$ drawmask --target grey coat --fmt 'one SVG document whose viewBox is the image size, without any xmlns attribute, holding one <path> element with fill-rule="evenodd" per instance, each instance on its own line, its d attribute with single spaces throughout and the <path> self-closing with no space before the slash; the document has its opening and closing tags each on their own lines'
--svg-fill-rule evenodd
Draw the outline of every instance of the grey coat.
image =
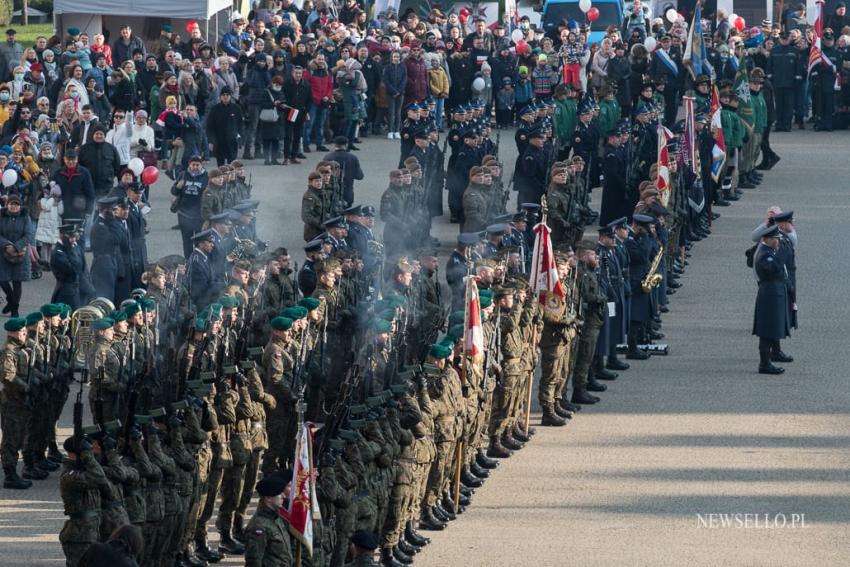
<svg viewBox="0 0 850 567">
<path fill-rule="evenodd" d="M 31 260 L 28 247 L 33 241 L 34 233 L 33 225 L 28 215 L 24 213 L 14 216 L 10 215 L 5 208 L 0 214 L 0 281 L 29 281 L 31 277 Z M 8 244 L 13 245 L 17 251 L 26 251 L 21 263 L 10 263 L 2 252 Z"/>
</svg>

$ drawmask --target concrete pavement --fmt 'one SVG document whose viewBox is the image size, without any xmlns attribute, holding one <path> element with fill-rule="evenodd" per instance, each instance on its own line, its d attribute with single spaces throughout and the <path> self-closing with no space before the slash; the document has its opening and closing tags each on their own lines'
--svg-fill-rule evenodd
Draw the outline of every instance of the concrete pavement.
<svg viewBox="0 0 850 567">
<path fill-rule="evenodd" d="M 445 532 L 430 534 L 434 541 L 417 559 L 416 565 L 560 566 L 569 563 L 581 565 L 845 565 L 850 503 L 848 391 L 841 353 L 846 347 L 844 329 L 850 310 L 842 295 L 849 274 L 842 236 L 850 203 L 842 183 L 850 174 L 847 156 L 850 138 L 846 132 L 812 133 L 775 134 L 774 146 L 784 160 L 765 176 L 765 183 L 722 212 L 711 237 L 695 246 L 691 264 L 663 325 L 672 354 L 636 363 L 602 394 L 602 404 L 584 409 L 565 429 L 541 429 L 530 445 L 500 467 L 475 497 L 473 506 Z M 781 377 L 757 375 L 756 339 L 750 335 L 756 283 L 743 261 L 751 230 L 773 203 L 795 211 L 800 239 L 798 254 L 801 327 L 784 349 L 796 358 Z M 63 518 L 55 474 L 26 492 L 0 491 L 0 538 L 4 565 L 64 565 L 57 537 Z M 262 238 L 288 247 L 301 264 L 300 199 L 309 169 L 320 157 L 313 153 L 305 164 L 285 167 L 251 166 L 256 198 L 263 200 L 258 219 Z M 397 142 L 369 138 L 358 154 L 367 177 L 356 185 L 357 201 L 376 205 L 398 156 Z M 168 184 L 161 180 L 152 191 L 150 257 L 179 252 L 180 238 L 169 210 Z M 23 314 L 48 300 L 53 281 L 47 273 L 44 279 L 24 286 Z M 458 228 L 441 220 L 434 227 L 446 253 Z M 735 518 L 716 514 L 758 514 L 739 518 L 751 527 L 716 527 Z M 501 144 L 509 177 L 516 154 L 509 144 Z M 772 527 L 784 517 L 786 528 L 763 528 L 766 513 Z M 242 564 L 234 557 L 225 564 Z M 70 407 L 65 425 L 70 428 Z"/>
</svg>

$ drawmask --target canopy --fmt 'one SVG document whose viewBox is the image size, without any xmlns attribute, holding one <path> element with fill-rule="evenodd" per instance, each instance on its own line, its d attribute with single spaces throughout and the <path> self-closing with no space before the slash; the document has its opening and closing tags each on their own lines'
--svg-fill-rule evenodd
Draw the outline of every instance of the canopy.
<svg viewBox="0 0 850 567">
<path fill-rule="evenodd" d="M 195 19 L 208 19 L 217 12 L 232 7 L 232 0 L 182 0 L 178 2 L 166 0 L 54 0 L 54 13 L 67 14 L 92 14 L 124 16 L 143 16 L 147 15 L 159 18 Z"/>
</svg>

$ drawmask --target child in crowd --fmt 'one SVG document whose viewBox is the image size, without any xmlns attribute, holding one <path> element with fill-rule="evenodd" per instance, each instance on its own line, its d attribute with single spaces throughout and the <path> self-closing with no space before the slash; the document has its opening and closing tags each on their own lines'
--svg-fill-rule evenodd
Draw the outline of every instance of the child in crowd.
<svg viewBox="0 0 850 567">
<path fill-rule="evenodd" d="M 511 77 L 503 77 L 501 87 L 496 95 L 496 119 L 497 127 L 501 128 L 510 126 L 513 123 L 516 95 Z"/>
</svg>

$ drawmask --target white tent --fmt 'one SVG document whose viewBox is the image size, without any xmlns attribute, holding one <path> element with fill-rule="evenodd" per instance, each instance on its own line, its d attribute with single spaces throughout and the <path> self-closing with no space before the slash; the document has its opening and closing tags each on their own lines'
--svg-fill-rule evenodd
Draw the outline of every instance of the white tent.
<svg viewBox="0 0 850 567">
<path fill-rule="evenodd" d="M 118 36 L 118 28 L 123 24 L 129 24 L 136 35 L 146 40 L 152 40 L 158 38 L 162 24 L 171 24 L 175 32 L 181 34 L 185 39 L 188 35 L 185 30 L 186 23 L 191 20 L 199 21 L 204 37 L 216 42 L 218 36 L 217 29 L 229 29 L 228 17 L 232 7 L 232 0 L 182 0 L 178 2 L 166 0 L 55 0 L 53 13 L 57 32 L 61 37 L 67 29 L 75 27 L 89 34 L 100 33 L 105 29 L 110 30 L 113 42 Z"/>
</svg>

